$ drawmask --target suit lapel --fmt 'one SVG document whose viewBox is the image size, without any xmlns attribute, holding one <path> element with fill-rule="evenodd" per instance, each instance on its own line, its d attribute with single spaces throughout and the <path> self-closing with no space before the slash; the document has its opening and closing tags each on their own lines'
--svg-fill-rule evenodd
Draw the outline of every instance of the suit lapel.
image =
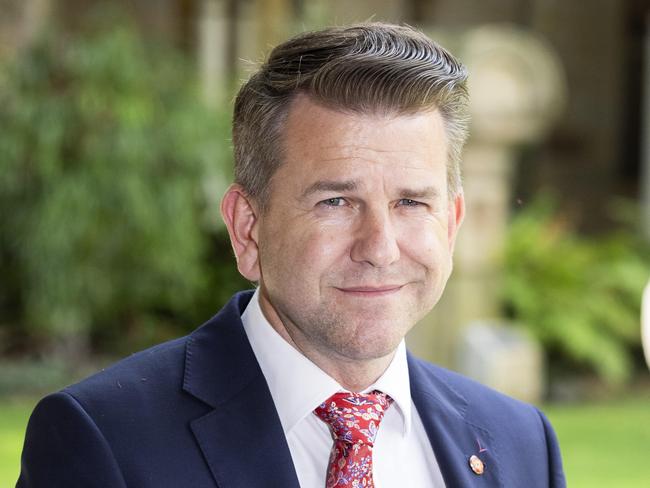
<svg viewBox="0 0 650 488">
<path fill-rule="evenodd" d="M 467 416 L 468 405 L 465 399 L 455 391 L 438 375 L 429 371 L 416 359 L 409 354 L 409 370 L 412 398 L 425 428 L 447 487 L 451 488 L 478 487 L 495 487 L 502 486 L 499 474 L 496 447 L 489 432 L 480 426 L 473 424 Z M 484 463 L 484 472 L 480 475 L 475 474 L 470 466 L 469 461 L 474 454 Z"/>
<path fill-rule="evenodd" d="M 281 424 L 265 379 L 251 349 L 242 326 L 240 317 L 252 293 L 237 294 L 216 316 L 190 336 L 187 344 L 184 382 L 183 389 L 214 408 L 209 413 L 191 422 L 191 429 L 200 447 L 219 488 L 268 486 L 299 487 L 298 480 Z"/>
</svg>

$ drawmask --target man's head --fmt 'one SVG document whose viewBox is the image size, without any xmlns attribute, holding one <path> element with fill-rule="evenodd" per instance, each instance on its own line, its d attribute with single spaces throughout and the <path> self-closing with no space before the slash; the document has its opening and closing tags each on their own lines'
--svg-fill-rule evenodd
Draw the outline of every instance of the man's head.
<svg viewBox="0 0 650 488">
<path fill-rule="evenodd" d="M 451 198 L 461 192 L 460 153 L 467 136 L 467 108 L 466 69 L 454 57 L 423 34 L 409 27 L 377 23 L 369 23 L 300 34 L 276 47 L 262 66 L 242 87 L 236 99 L 233 124 L 233 137 L 235 152 L 235 179 L 264 211 L 267 205 L 272 177 L 283 161 L 286 119 L 292 101 L 299 95 L 305 95 L 322 106 L 347 113 L 397 115 L 406 115 L 438 109 L 443 119 L 448 140 L 448 184 Z"/>
<path fill-rule="evenodd" d="M 450 55 L 413 29 L 379 24 L 370 24 L 300 35 L 275 49 L 266 65 L 242 88 L 235 107 L 234 133 L 236 157 L 236 181 L 223 198 L 222 209 L 242 276 L 260 283 L 260 305 L 273 327 L 309 358 L 331 374 L 340 365 L 388 358 L 409 329 L 437 303 L 449 276 L 456 233 L 465 212 L 457 163 L 466 132 L 466 108 L 465 71 Z"/>
</svg>

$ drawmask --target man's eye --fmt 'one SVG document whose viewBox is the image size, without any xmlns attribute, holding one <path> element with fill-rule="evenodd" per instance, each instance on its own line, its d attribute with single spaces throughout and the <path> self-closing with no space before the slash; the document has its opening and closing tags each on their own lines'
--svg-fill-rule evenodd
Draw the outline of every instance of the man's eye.
<svg viewBox="0 0 650 488">
<path fill-rule="evenodd" d="M 336 197 L 334 198 L 330 198 L 325 200 L 321 202 L 320 203 L 326 206 L 335 207 L 341 206 L 345 205 L 345 201 L 344 198 L 340 197 Z"/>
<path fill-rule="evenodd" d="M 404 206 L 418 206 L 423 205 L 419 202 L 411 199 L 402 199 L 399 201 L 399 205 Z"/>
</svg>

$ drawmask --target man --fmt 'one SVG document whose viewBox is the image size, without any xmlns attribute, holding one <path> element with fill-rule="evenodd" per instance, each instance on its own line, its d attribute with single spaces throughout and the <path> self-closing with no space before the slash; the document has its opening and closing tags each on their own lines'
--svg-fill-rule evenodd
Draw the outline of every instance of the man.
<svg viewBox="0 0 650 488">
<path fill-rule="evenodd" d="M 274 49 L 265 65 L 240 89 L 234 111 L 235 181 L 223 198 L 222 209 L 241 275 L 260 284 L 256 291 L 237 294 L 217 316 L 188 336 L 134 355 L 90 378 L 44 399 L 36 408 L 28 428 L 18 486 L 113 487 L 463 487 L 467 486 L 556 487 L 565 486 L 556 438 L 540 411 L 407 354 L 402 338 L 438 301 L 451 271 L 454 242 L 465 211 L 458 164 L 467 129 L 466 71 L 451 55 L 414 29 L 383 24 L 365 24 L 299 35 Z"/>
</svg>

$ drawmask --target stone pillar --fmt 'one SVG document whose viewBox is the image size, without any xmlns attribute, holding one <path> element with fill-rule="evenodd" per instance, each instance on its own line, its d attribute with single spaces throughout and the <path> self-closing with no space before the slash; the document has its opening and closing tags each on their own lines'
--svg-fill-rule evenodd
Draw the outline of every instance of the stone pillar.
<svg viewBox="0 0 650 488">
<path fill-rule="evenodd" d="M 463 160 L 467 217 L 458 240 L 456 255 L 456 271 L 453 286 L 466 303 L 458 312 L 457 324 L 466 324 L 473 320 L 500 317 L 499 296 L 501 269 L 500 258 L 508 225 L 512 183 L 511 178 L 516 162 L 518 146 L 534 144 L 540 141 L 561 113 L 565 98 L 565 88 L 562 68 L 549 46 L 531 33 L 512 26 L 488 26 L 473 30 L 466 36 L 461 56 L 470 71 L 469 85 L 471 100 L 471 134 Z"/>
<path fill-rule="evenodd" d="M 497 319 L 500 315 L 499 293 L 501 278 L 500 256 L 506 234 L 511 196 L 511 177 L 516 161 L 516 146 L 538 142 L 559 115 L 564 104 L 566 90 L 561 66 L 550 47 L 531 33 L 508 25 L 478 27 L 470 30 L 450 42 L 453 51 L 468 67 L 470 74 L 469 84 L 472 116 L 471 135 L 463 157 L 464 185 L 467 213 L 457 241 L 454 272 L 441 301 L 431 314 L 409 336 L 410 346 L 417 354 L 454 368 L 457 345 L 463 327 L 472 322 Z M 441 38 L 432 32 L 433 39 Z"/>
<path fill-rule="evenodd" d="M 225 91 L 227 67 L 227 57 L 224 47 L 227 43 L 227 32 L 226 6 L 224 0 L 202 0 L 198 23 L 198 60 L 202 93 L 204 99 L 208 106 L 215 107 L 222 101 L 222 95 Z"/>
</svg>

